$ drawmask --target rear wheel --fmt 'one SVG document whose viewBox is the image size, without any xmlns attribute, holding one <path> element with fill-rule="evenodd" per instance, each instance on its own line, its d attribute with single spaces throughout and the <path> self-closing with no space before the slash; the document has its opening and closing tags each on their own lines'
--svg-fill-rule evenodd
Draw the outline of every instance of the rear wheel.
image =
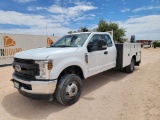
<svg viewBox="0 0 160 120">
<path fill-rule="evenodd" d="M 76 75 L 72 74 L 66 74 L 68 75 L 64 75 L 59 81 L 56 89 L 55 96 L 56 94 L 56 98 L 61 104 L 66 105 L 71 105 L 75 103 L 79 98 L 81 94 L 82 88 L 82 82 L 80 77 Z"/>
<path fill-rule="evenodd" d="M 128 73 L 132 73 L 134 71 L 135 67 L 135 59 L 133 57 L 131 60 L 131 64 L 130 65 L 126 67 L 126 72 Z"/>
</svg>

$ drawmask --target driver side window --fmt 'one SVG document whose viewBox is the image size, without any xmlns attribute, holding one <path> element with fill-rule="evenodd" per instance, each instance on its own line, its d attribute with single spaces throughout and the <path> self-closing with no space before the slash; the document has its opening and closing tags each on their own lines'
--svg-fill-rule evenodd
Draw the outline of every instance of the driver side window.
<svg viewBox="0 0 160 120">
<path fill-rule="evenodd" d="M 93 51 L 98 51 L 99 50 L 98 47 L 98 41 L 103 39 L 103 36 L 100 34 L 97 34 L 93 35 L 91 39 L 88 44 L 88 45 L 92 45 L 93 47 L 92 46 Z"/>
<path fill-rule="evenodd" d="M 112 41 L 109 35 L 105 34 L 104 37 L 105 42 L 106 40 L 107 46 L 108 47 L 112 47 L 113 43 L 112 45 Z"/>
</svg>

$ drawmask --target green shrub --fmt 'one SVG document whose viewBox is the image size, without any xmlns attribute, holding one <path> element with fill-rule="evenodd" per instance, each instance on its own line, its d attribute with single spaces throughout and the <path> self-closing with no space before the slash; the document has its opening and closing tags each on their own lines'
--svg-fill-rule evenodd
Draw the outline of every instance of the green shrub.
<svg viewBox="0 0 160 120">
<path fill-rule="evenodd" d="M 159 47 L 160 47 L 160 42 L 156 41 L 154 43 L 153 41 L 154 48 Z"/>
</svg>

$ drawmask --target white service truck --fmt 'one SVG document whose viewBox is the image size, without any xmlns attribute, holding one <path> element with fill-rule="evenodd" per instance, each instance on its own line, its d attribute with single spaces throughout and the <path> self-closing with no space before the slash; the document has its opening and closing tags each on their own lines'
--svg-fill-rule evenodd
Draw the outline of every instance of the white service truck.
<svg viewBox="0 0 160 120">
<path fill-rule="evenodd" d="M 75 103 L 79 98 L 81 94 L 82 88 L 82 80 L 94 75 L 110 69 L 115 68 L 124 69 L 127 73 L 131 73 L 134 71 L 135 65 L 139 66 L 141 59 L 141 45 L 138 43 L 127 43 L 115 44 L 113 40 L 111 35 L 107 32 L 83 32 L 81 33 L 77 33 L 66 35 L 61 38 L 49 47 L 43 48 L 34 49 L 21 52 L 15 54 L 13 64 L 14 71 L 12 80 L 15 88 L 17 88 L 19 92 L 23 95 L 33 99 L 45 99 L 52 100 L 54 96 L 61 104 L 66 105 L 71 105 Z"/>
</svg>

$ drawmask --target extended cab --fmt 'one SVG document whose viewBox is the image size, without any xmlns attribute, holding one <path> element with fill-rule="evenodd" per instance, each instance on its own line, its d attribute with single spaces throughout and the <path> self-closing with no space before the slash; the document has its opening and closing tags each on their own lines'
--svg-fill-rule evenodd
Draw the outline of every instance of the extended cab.
<svg viewBox="0 0 160 120">
<path fill-rule="evenodd" d="M 79 98 L 81 94 L 82 88 L 82 80 L 99 73 L 108 70 L 112 68 L 117 68 L 122 69 L 131 74 L 134 70 L 135 65 L 139 65 L 141 61 L 141 49 L 140 51 L 141 46 L 137 43 L 133 43 L 115 44 L 113 40 L 111 35 L 107 32 L 86 32 L 84 33 L 78 33 L 66 35 L 57 41 L 49 47 L 45 48 L 41 48 L 29 50 L 21 52 L 15 54 L 14 59 L 13 65 L 14 71 L 12 80 L 15 88 L 17 88 L 19 92 L 25 96 L 29 97 L 33 99 L 45 99 L 52 100 L 54 94 L 58 101 L 62 104 L 66 105 L 70 105 L 76 102 Z"/>
</svg>

